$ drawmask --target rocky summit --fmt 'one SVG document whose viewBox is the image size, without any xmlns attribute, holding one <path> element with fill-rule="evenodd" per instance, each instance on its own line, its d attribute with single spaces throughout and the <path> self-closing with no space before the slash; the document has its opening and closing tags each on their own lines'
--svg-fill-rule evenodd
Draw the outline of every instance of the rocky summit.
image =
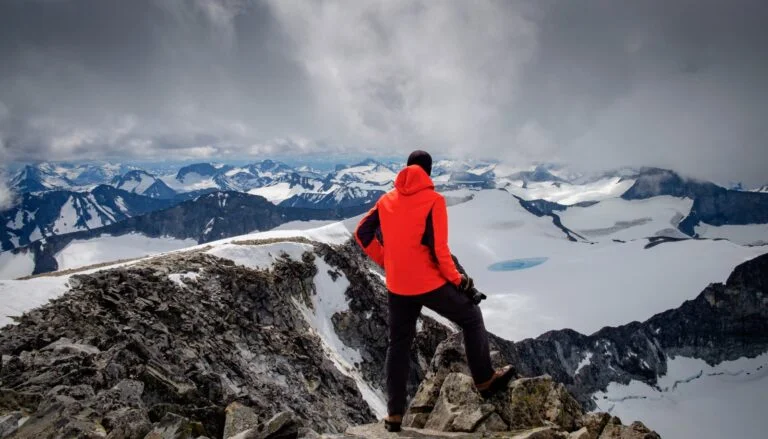
<svg viewBox="0 0 768 439">
<path fill-rule="evenodd" d="M 236 402 L 253 410 L 261 423 L 284 411 L 295 413 L 305 427 L 320 432 L 341 433 L 350 425 L 372 422 L 376 419 L 363 395 L 380 393 L 386 344 L 386 297 L 379 277 L 358 267 L 362 259 L 352 244 L 333 248 L 323 244 L 299 242 L 290 244 L 306 249 L 298 260 L 278 254 L 270 270 L 247 268 L 202 252 L 189 252 L 149 260 L 127 267 L 72 277 L 70 292 L 43 307 L 31 311 L 0 332 L 1 369 L 0 374 L 0 436 L 19 438 L 68 437 L 109 437 L 116 438 L 224 436 L 228 406 Z M 346 364 L 320 332 L 317 321 L 325 318 L 312 308 L 318 299 L 315 281 L 320 265 L 329 273 L 319 273 L 332 282 L 346 278 L 348 309 L 328 317 L 325 322 L 348 349 L 356 350 L 357 364 Z M 422 319 L 413 356 L 413 374 L 410 385 L 414 392 L 439 342 L 448 335 L 449 329 L 426 317 Z M 244 249 L 265 243 L 240 243 Z"/>
<path fill-rule="evenodd" d="M 228 258 L 206 247 L 142 260 L 97 272 L 72 275 L 68 293 L 28 313 L 0 331 L 0 437 L 27 438 L 92 437 L 125 438 L 255 438 L 342 437 L 375 438 L 390 434 L 376 420 L 383 415 L 383 365 L 386 352 L 387 305 L 381 274 L 366 261 L 355 244 L 331 245 L 300 238 L 229 242 L 227 251 L 243 258 Z M 586 412 L 593 409 L 591 395 L 610 383 L 637 379 L 652 383 L 664 372 L 666 355 L 687 354 L 713 362 L 766 351 L 766 315 L 767 255 L 738 266 L 726 284 L 709 286 L 699 297 L 644 322 L 602 330 L 590 336 L 560 330 L 515 343 L 490 336 L 495 365 L 513 364 L 520 375 L 490 399 L 480 398 L 468 374 L 461 337 L 451 325 L 422 316 L 411 360 L 410 405 L 400 437 L 655 438 L 660 436 L 639 422 L 626 425 L 610 414 Z M 576 366 L 589 352 L 593 357 L 590 365 Z M 257 256 L 269 262 L 261 266 L 250 262 Z"/>
</svg>

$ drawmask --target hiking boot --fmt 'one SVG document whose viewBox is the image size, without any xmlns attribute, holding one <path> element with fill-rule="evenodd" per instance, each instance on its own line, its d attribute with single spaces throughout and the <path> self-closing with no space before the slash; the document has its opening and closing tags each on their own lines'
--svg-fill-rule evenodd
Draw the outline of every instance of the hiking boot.
<svg viewBox="0 0 768 439">
<path fill-rule="evenodd" d="M 508 365 L 496 370 L 491 378 L 487 381 L 475 385 L 477 390 L 478 390 L 483 398 L 487 399 L 506 386 L 516 375 L 516 370 L 510 365 Z"/>
<path fill-rule="evenodd" d="M 402 419 L 402 415 L 391 415 L 384 418 L 385 429 L 389 432 L 400 432 L 401 430 Z"/>
</svg>

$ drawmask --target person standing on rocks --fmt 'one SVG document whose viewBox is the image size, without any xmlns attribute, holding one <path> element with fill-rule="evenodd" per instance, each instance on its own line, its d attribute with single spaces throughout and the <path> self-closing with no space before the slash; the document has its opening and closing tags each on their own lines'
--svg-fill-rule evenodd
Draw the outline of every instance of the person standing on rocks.
<svg viewBox="0 0 768 439">
<path fill-rule="evenodd" d="M 491 362 L 488 337 L 480 308 L 465 294 L 473 288 L 473 280 L 458 271 L 448 246 L 447 206 L 444 197 L 435 191 L 431 178 L 432 158 L 426 151 L 417 150 L 410 154 L 406 166 L 397 176 L 393 190 L 383 195 L 356 227 L 355 238 L 366 254 L 385 270 L 388 291 L 389 325 L 389 342 L 385 367 L 388 399 L 388 413 L 385 424 L 389 431 L 399 431 L 406 406 L 406 387 L 410 363 L 410 349 L 416 333 L 416 326 L 422 307 L 427 307 L 458 325 L 463 331 L 468 364 L 477 389 L 487 397 L 508 382 L 514 374 L 511 365 L 494 371 Z"/>
</svg>

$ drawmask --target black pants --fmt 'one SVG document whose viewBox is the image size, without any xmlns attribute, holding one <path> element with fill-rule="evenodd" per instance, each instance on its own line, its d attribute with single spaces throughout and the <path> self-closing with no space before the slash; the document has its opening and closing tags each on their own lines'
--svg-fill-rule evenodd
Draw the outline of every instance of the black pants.
<svg viewBox="0 0 768 439">
<path fill-rule="evenodd" d="M 388 402 L 388 411 L 390 415 L 404 415 L 406 406 L 406 387 L 409 371 L 411 346 L 416 333 L 416 324 L 423 305 L 458 325 L 463 331 L 466 352 L 470 370 L 476 383 L 484 382 L 490 379 L 494 372 L 491 363 L 488 339 L 480 309 L 477 305 L 473 304 L 467 295 L 459 291 L 449 282 L 443 286 L 426 294 L 411 296 L 396 295 L 390 292 L 388 296 L 389 312 L 389 343 L 386 362 L 386 371 Z"/>
</svg>

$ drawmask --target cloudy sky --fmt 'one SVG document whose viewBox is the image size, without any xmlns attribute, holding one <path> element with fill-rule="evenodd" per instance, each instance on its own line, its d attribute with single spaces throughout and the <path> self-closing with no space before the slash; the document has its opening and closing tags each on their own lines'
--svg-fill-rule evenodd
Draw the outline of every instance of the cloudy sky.
<svg viewBox="0 0 768 439">
<path fill-rule="evenodd" d="M 350 153 L 392 156 L 420 146 L 440 155 L 499 159 L 510 162 L 561 162 L 588 169 L 646 165 L 670 167 L 687 174 L 723 182 L 739 180 L 754 186 L 768 183 L 768 48 L 768 8 L 763 0 L 565 0 L 555 1 L 365 0 L 331 1 L 253 0 L 1 0 L 0 5 L 0 161 L 105 158 L 225 160 L 291 154 Z"/>
</svg>

